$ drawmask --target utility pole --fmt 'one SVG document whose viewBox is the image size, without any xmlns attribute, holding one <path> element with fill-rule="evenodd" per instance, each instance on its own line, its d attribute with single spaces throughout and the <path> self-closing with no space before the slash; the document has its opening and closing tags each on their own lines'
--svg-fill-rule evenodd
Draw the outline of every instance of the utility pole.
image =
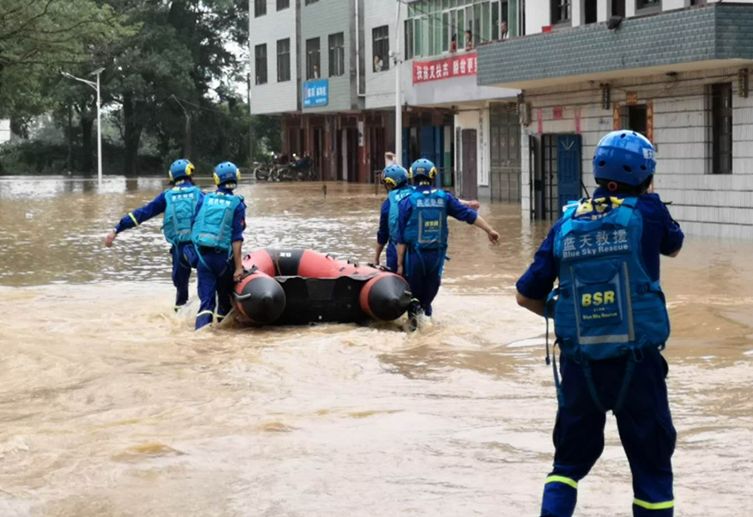
<svg viewBox="0 0 753 517">
<path fill-rule="evenodd" d="M 401 92 L 400 69 L 401 64 L 400 55 L 400 24 L 401 0 L 396 0 L 395 38 L 395 42 L 393 54 L 393 61 L 395 69 L 395 152 L 397 163 L 402 163 L 403 159 L 402 150 L 402 113 Z"/>
<path fill-rule="evenodd" d="M 97 151 L 98 173 L 98 186 L 101 187 L 102 181 L 102 148 L 101 125 L 101 108 L 100 85 L 100 76 L 104 69 L 105 68 L 99 68 L 89 74 L 89 76 L 96 75 L 96 82 L 74 76 L 72 74 L 65 72 L 60 72 L 64 77 L 81 82 L 95 89 L 96 93 L 97 125 Z"/>
</svg>

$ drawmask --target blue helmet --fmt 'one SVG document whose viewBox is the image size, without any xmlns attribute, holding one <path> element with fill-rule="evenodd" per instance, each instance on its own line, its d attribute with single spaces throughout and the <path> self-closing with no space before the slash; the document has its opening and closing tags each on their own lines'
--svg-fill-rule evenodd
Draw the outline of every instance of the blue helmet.
<svg viewBox="0 0 753 517">
<path fill-rule="evenodd" d="M 654 174 L 656 165 L 655 156 L 655 149 L 651 142 L 644 136 L 631 130 L 611 131 L 601 139 L 596 148 L 593 160 L 594 175 L 596 180 L 609 180 L 632 186 L 639 186 Z"/>
<path fill-rule="evenodd" d="M 410 168 L 410 173 L 409 177 L 413 179 L 419 176 L 423 176 L 431 180 L 435 178 L 437 170 L 434 163 L 429 160 L 424 158 L 417 159 L 419 160 L 414 161 Z"/>
<path fill-rule="evenodd" d="M 408 181 L 408 172 L 401 165 L 393 164 L 386 167 L 383 172 L 383 183 L 392 188 L 400 187 Z"/>
<path fill-rule="evenodd" d="M 237 184 L 240 178 L 240 172 L 235 164 L 231 162 L 222 162 L 215 167 L 213 176 L 216 185 L 219 186 L 229 183 Z"/>
<path fill-rule="evenodd" d="M 195 169 L 194 165 L 190 161 L 186 159 L 178 159 L 172 163 L 169 169 L 168 173 L 170 181 L 174 182 L 191 177 Z"/>
</svg>

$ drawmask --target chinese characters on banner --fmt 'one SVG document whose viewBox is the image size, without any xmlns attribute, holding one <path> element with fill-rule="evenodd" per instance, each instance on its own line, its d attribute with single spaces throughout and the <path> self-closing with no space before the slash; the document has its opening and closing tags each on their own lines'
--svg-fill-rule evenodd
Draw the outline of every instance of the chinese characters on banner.
<svg viewBox="0 0 753 517">
<path fill-rule="evenodd" d="M 424 82 L 454 78 L 454 77 L 471 76 L 477 74 L 477 54 L 473 52 L 430 61 L 413 61 L 413 84 Z"/>
</svg>

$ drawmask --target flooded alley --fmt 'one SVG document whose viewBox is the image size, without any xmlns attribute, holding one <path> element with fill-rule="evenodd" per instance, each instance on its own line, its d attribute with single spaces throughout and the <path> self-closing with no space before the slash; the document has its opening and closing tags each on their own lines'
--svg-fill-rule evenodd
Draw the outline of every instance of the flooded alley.
<svg viewBox="0 0 753 517">
<path fill-rule="evenodd" d="M 501 233 L 501 246 L 491 246 L 482 230 L 451 222 L 449 260 L 431 324 L 410 335 L 398 323 L 192 330 L 197 307 L 194 275 L 188 308 L 173 314 L 168 248 L 160 232 L 161 217 L 121 234 L 112 248 L 103 247 L 102 238 L 124 213 L 152 199 L 166 185 L 161 179 L 110 177 L 99 190 L 94 181 L 72 178 L 0 177 L 0 341 L 3 353 L 0 359 L 0 516 L 78 516 L 511 516 L 536 515 L 553 451 L 551 434 L 556 408 L 551 368 L 544 364 L 544 321 L 515 305 L 514 285 L 549 227 L 521 220 L 519 205 L 482 204 L 481 214 Z M 672 335 L 667 347 L 670 401 L 679 442 L 674 457 L 677 516 L 744 515 L 753 499 L 753 397 L 753 243 L 690 238 L 678 259 L 663 259 L 663 282 L 670 309 Z M 240 185 L 248 206 L 245 252 L 258 247 L 300 247 L 371 262 L 383 191 L 370 186 L 328 183 L 325 197 L 321 183 Z M 629 516 L 632 497 L 629 468 L 610 414 L 604 455 L 580 486 L 577 516 Z"/>
</svg>

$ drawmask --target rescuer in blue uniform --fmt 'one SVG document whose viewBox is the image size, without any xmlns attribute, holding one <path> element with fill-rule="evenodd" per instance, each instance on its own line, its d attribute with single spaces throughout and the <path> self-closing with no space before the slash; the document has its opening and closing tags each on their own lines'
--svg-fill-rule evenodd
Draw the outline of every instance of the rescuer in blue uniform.
<svg viewBox="0 0 753 517">
<path fill-rule="evenodd" d="M 474 210 L 463 204 L 448 192 L 431 186 L 437 171 L 434 164 L 426 159 L 419 159 L 412 164 L 410 174 L 415 183 L 415 190 L 399 202 L 397 237 L 398 246 L 397 273 L 405 276 L 410 286 L 413 296 L 418 300 L 420 307 L 412 306 L 409 310 L 409 316 L 414 323 L 417 312 L 422 311 L 427 316 L 432 316 L 432 302 L 439 290 L 448 243 L 447 215 L 479 227 L 486 232 L 490 241 L 496 244 L 500 235 Z"/>
<path fill-rule="evenodd" d="M 620 436 L 633 476 L 633 515 L 640 517 L 666 517 L 674 514 L 671 459 L 676 438 L 668 403 L 666 384 L 667 364 L 660 352 L 669 336 L 669 323 L 660 283 L 660 255 L 677 256 L 683 243 L 683 233 L 657 194 L 650 193 L 655 166 L 654 148 L 649 140 L 631 130 L 609 132 L 598 145 L 592 162 L 598 187 L 591 198 L 569 205 L 536 252 L 533 263 L 517 282 L 517 303 L 537 314 L 554 318 L 556 341 L 561 350 L 559 371 L 553 362 L 559 408 L 553 434 L 555 449 L 553 469 L 545 482 L 541 516 L 572 516 L 576 505 L 578 482 L 586 476 L 603 451 L 606 410 L 614 411 Z"/>
<path fill-rule="evenodd" d="M 377 234 L 377 244 L 374 264 L 379 265 L 382 252 L 386 245 L 387 269 L 393 272 L 397 271 L 397 251 L 396 240 L 398 221 L 399 203 L 413 191 L 408 172 L 401 166 L 397 164 L 390 164 L 383 170 L 383 182 L 388 192 L 388 196 L 381 206 L 379 228 Z M 462 204 L 477 210 L 480 206 L 477 200 L 466 201 L 462 199 L 457 200 Z"/>
<path fill-rule="evenodd" d="M 387 268 L 394 273 L 397 269 L 397 255 L 396 240 L 398 221 L 399 203 L 413 191 L 413 187 L 409 184 L 408 172 L 401 166 L 397 164 L 390 164 L 383 170 L 383 182 L 388 191 L 388 195 L 381 206 L 379 228 L 377 235 L 377 242 L 375 258 L 375 264 L 379 264 L 382 251 L 386 246 Z"/>
<path fill-rule="evenodd" d="M 212 323 L 216 312 L 217 322 L 221 321 L 230 311 L 234 281 L 239 281 L 243 274 L 241 251 L 245 226 L 245 217 L 246 207 L 242 196 L 233 193 L 240 176 L 238 169 L 232 162 L 222 162 L 215 167 L 213 177 L 218 188 L 215 192 L 205 195 L 198 207 L 193 227 L 192 238 L 198 259 L 197 269 L 198 277 L 198 292 L 201 304 L 194 324 L 197 330 Z"/>
<path fill-rule="evenodd" d="M 179 159 L 171 164 L 168 174 L 173 187 L 161 193 L 146 205 L 130 212 L 121 219 L 117 225 L 105 238 L 105 245 L 110 248 L 117 235 L 121 232 L 139 225 L 155 216 L 164 213 L 162 230 L 166 240 L 171 244 L 172 270 L 172 281 L 177 290 L 175 304 L 176 311 L 188 301 L 188 287 L 194 256 L 191 240 L 191 229 L 196 208 L 203 196 L 201 190 L 191 182 L 195 166 L 186 159 Z"/>
</svg>

